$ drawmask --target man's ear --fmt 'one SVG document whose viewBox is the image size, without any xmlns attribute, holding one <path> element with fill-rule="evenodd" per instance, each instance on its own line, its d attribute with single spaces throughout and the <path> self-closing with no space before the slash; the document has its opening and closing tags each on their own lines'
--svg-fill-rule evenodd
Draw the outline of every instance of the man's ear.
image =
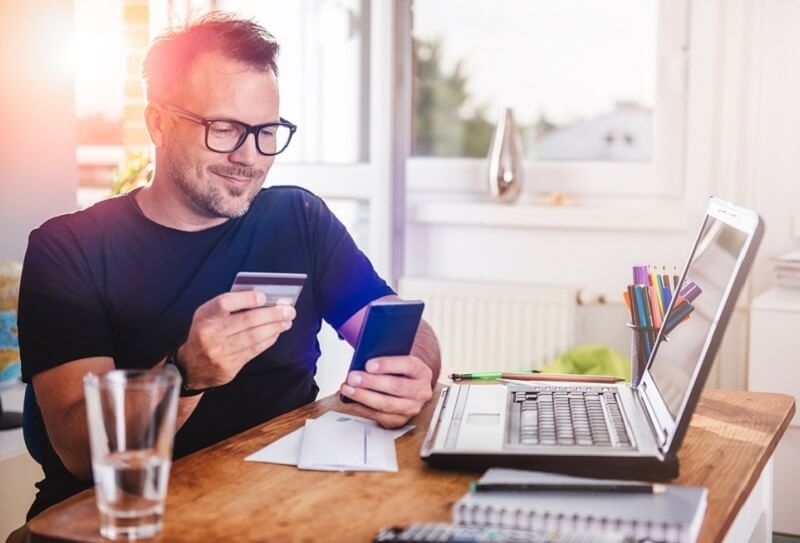
<svg viewBox="0 0 800 543">
<path fill-rule="evenodd" d="M 150 136 L 151 140 L 156 147 L 160 147 L 164 141 L 164 132 L 166 120 L 166 111 L 158 105 L 148 103 L 145 108 L 144 115 L 146 126 Z"/>
</svg>

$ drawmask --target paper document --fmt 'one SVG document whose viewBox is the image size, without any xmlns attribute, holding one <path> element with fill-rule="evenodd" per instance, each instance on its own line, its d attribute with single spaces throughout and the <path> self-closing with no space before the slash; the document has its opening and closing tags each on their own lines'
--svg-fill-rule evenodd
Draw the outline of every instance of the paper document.
<svg viewBox="0 0 800 543">
<path fill-rule="evenodd" d="M 354 467 L 360 467 L 366 465 L 367 455 L 367 426 L 359 422 L 351 420 L 341 421 L 326 419 L 308 419 L 306 422 L 297 466 L 302 469 L 341 470 Z"/>
<path fill-rule="evenodd" d="M 393 436 L 389 431 L 349 419 L 332 419 L 307 420 L 302 441 L 297 468 L 304 469 L 331 471 L 397 471 L 397 462 Z"/>
<path fill-rule="evenodd" d="M 372 420 L 330 410 L 318 418 L 307 421 L 306 427 L 297 429 L 245 458 L 246 461 L 261 462 L 289 465 L 298 465 L 302 469 L 312 469 L 332 471 L 397 471 L 396 452 L 393 441 L 415 427 L 411 424 L 398 429 L 388 430 L 382 428 Z M 361 436 L 361 448 L 356 447 L 356 436 Z M 307 432 L 310 440 L 306 443 Z M 363 427 L 362 433 L 357 433 Z"/>
</svg>

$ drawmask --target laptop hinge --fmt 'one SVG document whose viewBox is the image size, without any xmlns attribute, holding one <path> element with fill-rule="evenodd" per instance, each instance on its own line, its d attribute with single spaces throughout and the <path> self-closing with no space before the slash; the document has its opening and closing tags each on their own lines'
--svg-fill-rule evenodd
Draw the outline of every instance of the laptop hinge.
<svg viewBox="0 0 800 543">
<path fill-rule="evenodd" d="M 441 391 L 439 401 L 438 401 L 434 412 L 431 418 L 430 426 L 435 430 L 428 433 L 423 443 L 422 450 L 427 454 L 430 452 L 432 447 L 435 442 L 436 437 L 441 429 L 441 420 L 451 387 L 445 386 Z"/>
<path fill-rule="evenodd" d="M 647 416 L 647 419 L 659 448 L 662 452 L 666 452 L 665 449 L 667 441 L 667 431 L 660 425 L 654 409 L 646 393 L 646 384 L 640 383 L 641 384 L 632 391 L 637 400 L 642 406 Z"/>
</svg>

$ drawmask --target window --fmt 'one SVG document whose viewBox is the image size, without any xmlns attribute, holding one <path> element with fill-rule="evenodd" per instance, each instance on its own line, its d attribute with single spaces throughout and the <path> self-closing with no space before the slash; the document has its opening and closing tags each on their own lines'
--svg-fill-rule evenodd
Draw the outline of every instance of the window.
<svg viewBox="0 0 800 543">
<path fill-rule="evenodd" d="M 309 2 L 287 2 L 283 0 L 217 0 L 218 9 L 240 13 L 253 17 L 275 35 L 281 46 L 279 61 L 282 115 L 300 127 L 297 137 L 280 161 L 301 163 L 344 164 L 368 161 L 369 45 L 369 9 L 361 0 L 316 0 Z"/>
<path fill-rule="evenodd" d="M 586 194 L 666 194 L 680 191 L 684 118 L 686 31 L 686 3 L 632 0 L 539 2 L 459 0 L 414 0 L 412 7 L 412 94 L 413 108 L 409 185 L 415 190 L 462 190 L 483 191 L 482 178 L 495 123 L 506 106 L 513 109 L 523 145 L 528 193 L 561 190 Z"/>
<path fill-rule="evenodd" d="M 123 131 L 123 87 L 125 79 L 125 49 L 121 0 L 104 1 L 98 0 L 76 0 L 74 4 L 74 29 L 70 45 L 75 83 L 76 138 L 76 156 L 79 168 L 79 184 L 84 187 L 110 187 L 112 172 L 122 157 Z"/>
</svg>

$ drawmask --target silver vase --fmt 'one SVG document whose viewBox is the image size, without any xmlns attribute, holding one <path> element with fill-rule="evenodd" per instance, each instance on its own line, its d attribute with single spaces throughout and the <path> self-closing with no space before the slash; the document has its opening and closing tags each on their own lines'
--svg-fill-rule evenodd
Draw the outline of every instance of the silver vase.
<svg viewBox="0 0 800 543">
<path fill-rule="evenodd" d="M 489 186 L 491 193 L 496 199 L 506 202 L 512 202 L 518 198 L 523 184 L 522 155 L 521 144 L 511 108 L 505 108 L 503 115 L 497 124 L 489 155 Z"/>
</svg>

